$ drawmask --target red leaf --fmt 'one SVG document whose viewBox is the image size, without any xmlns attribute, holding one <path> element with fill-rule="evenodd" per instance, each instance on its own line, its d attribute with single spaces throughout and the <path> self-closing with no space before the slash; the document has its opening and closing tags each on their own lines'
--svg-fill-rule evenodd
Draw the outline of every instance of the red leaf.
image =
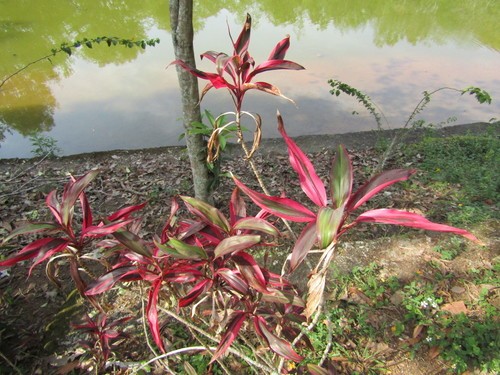
<svg viewBox="0 0 500 375">
<path fill-rule="evenodd" d="M 51 244 L 55 242 L 59 245 L 61 240 L 52 238 L 41 238 L 43 239 L 36 240 L 26 246 L 22 249 L 15 255 L 7 259 L 0 262 L 0 267 L 9 267 L 19 262 L 36 257 L 39 253 L 45 249 L 46 252 L 48 248 L 52 248 Z"/>
<path fill-rule="evenodd" d="M 268 60 L 283 60 L 290 45 L 290 36 L 288 35 L 278 43 L 271 52 L 268 58 Z"/>
<path fill-rule="evenodd" d="M 210 362 L 211 363 L 215 361 L 219 358 L 225 353 L 237 336 L 242 325 L 246 318 L 247 313 L 243 311 L 235 311 L 232 315 L 231 319 L 225 327 L 226 331 L 222 337 L 221 336 L 220 342 Z"/>
<path fill-rule="evenodd" d="M 148 303 L 146 309 L 146 313 L 151 333 L 156 344 L 164 354 L 165 350 L 163 343 L 160 332 L 160 328 L 158 320 L 158 313 L 157 309 L 158 297 L 162 284 L 162 279 L 157 279 L 153 284 L 150 289 L 148 295 Z"/>
<path fill-rule="evenodd" d="M 309 222 L 314 221 L 316 217 L 314 213 L 299 203 L 291 199 L 278 197 L 272 197 L 255 191 L 247 187 L 235 177 L 233 175 L 233 179 L 236 185 L 246 194 L 251 198 L 253 202 L 261 208 L 281 218 L 297 222 Z"/>
<path fill-rule="evenodd" d="M 217 270 L 217 274 L 232 288 L 244 295 L 248 292 L 248 284 L 244 279 L 239 276 L 239 273 L 233 270 L 225 268 Z"/>
<path fill-rule="evenodd" d="M 60 211 L 62 220 L 62 224 L 67 227 L 69 226 L 71 221 L 75 202 L 83 191 L 92 181 L 96 177 L 100 170 L 91 170 L 84 175 L 74 181 L 70 182 L 65 186 L 62 197 L 61 202 L 61 207 Z"/>
<path fill-rule="evenodd" d="M 250 40 L 251 30 L 251 22 L 252 22 L 250 14 L 247 13 L 245 23 L 238 37 L 237 41 L 233 43 L 234 47 L 234 50 L 235 54 L 242 56 L 248 49 L 249 44 Z"/>
<path fill-rule="evenodd" d="M 129 219 L 124 221 L 111 223 L 105 225 L 101 224 L 97 226 L 90 226 L 85 229 L 82 234 L 82 237 L 87 237 L 96 238 L 115 233 L 119 229 L 134 221 L 134 219 Z"/>
<path fill-rule="evenodd" d="M 123 219 L 127 219 L 130 214 L 143 208 L 147 203 L 147 202 L 138 205 L 130 206 L 121 209 L 110 215 L 107 219 L 110 221 L 114 221 Z"/>
<path fill-rule="evenodd" d="M 256 67 L 246 78 L 245 82 L 250 82 L 253 77 L 261 73 L 266 71 L 277 70 L 304 70 L 305 68 L 301 65 L 291 61 L 285 60 L 267 60 Z"/>
<path fill-rule="evenodd" d="M 232 257 L 238 268 L 242 276 L 248 283 L 252 287 L 256 290 L 262 293 L 270 293 L 267 289 L 267 283 L 263 273 L 261 269 L 255 260 L 252 256 L 244 252 L 239 252 Z"/>
<path fill-rule="evenodd" d="M 57 238 L 52 241 L 44 246 L 41 247 L 38 253 L 33 262 L 32 266 L 30 267 L 28 275 L 30 275 L 34 267 L 49 258 L 56 253 L 63 251 L 68 247 L 69 241 L 62 239 Z"/>
<path fill-rule="evenodd" d="M 83 192 L 79 195 L 79 199 L 81 203 L 82 213 L 83 218 L 82 223 L 82 229 L 85 231 L 88 227 L 92 226 L 93 220 L 93 218 L 92 211 L 87 198 L 84 192 Z"/>
<path fill-rule="evenodd" d="M 394 170 L 386 171 L 376 176 L 375 176 L 357 190 L 351 197 L 348 202 L 346 210 L 348 211 L 352 211 L 356 209 L 386 187 L 387 187 L 397 182 L 406 180 L 417 171 L 414 170 L 396 169 Z"/>
<path fill-rule="evenodd" d="M 294 271 L 301 263 L 313 246 L 317 239 L 316 222 L 311 222 L 303 229 L 293 248 L 290 263 L 290 272 Z"/>
<path fill-rule="evenodd" d="M 229 206 L 230 216 L 231 223 L 233 224 L 241 218 L 247 217 L 246 210 L 246 205 L 243 199 L 239 193 L 240 190 L 236 187 L 233 191 L 231 197 Z"/>
<path fill-rule="evenodd" d="M 46 204 L 47 206 L 51 211 L 57 222 L 61 225 L 63 225 L 63 221 L 62 220 L 60 203 L 58 202 L 56 194 L 56 190 L 52 190 L 47 196 L 46 199 Z"/>
<path fill-rule="evenodd" d="M 193 287 L 187 295 L 179 300 L 179 304 L 178 302 L 179 307 L 184 307 L 189 305 L 195 301 L 199 296 L 205 292 L 213 285 L 213 281 L 209 279 L 204 279 Z"/>
<path fill-rule="evenodd" d="M 271 350 L 277 354 L 287 359 L 292 361 L 299 362 L 303 360 L 304 358 L 295 352 L 292 347 L 290 343 L 283 339 L 282 339 L 270 332 L 264 319 L 259 316 L 254 316 L 254 324 L 256 331 L 268 344 Z"/>
<path fill-rule="evenodd" d="M 197 69 L 191 67 L 181 60 L 174 60 L 170 65 L 175 64 L 173 65 L 178 65 L 189 72 L 193 75 L 197 77 L 202 79 L 209 80 L 213 87 L 217 89 L 222 88 L 235 89 L 235 86 L 226 81 L 223 77 L 217 74 L 213 73 L 204 72 Z"/>
<path fill-rule="evenodd" d="M 316 173 L 314 167 L 308 158 L 292 139 L 287 134 L 285 130 L 283 120 L 278 111 L 278 128 L 287 145 L 289 154 L 289 160 L 292 167 L 297 173 L 299 177 L 301 188 L 310 199 L 318 206 L 326 206 L 327 202 L 326 192 L 323 183 Z"/>
<path fill-rule="evenodd" d="M 87 295 L 95 295 L 103 293 L 109 290 L 119 281 L 125 278 L 128 281 L 141 279 L 139 270 L 134 266 L 127 266 L 114 269 L 100 277 L 96 280 L 91 283 L 85 293 Z"/>
<path fill-rule="evenodd" d="M 420 229 L 442 232 L 448 232 L 460 235 L 473 241 L 480 243 L 480 241 L 472 234 L 465 230 L 442 224 L 434 223 L 422 216 L 417 214 L 405 211 L 390 209 L 379 209 L 368 211 L 360 215 L 356 220 L 356 222 L 372 222 L 384 224 L 391 224 L 398 225 Z"/>
</svg>

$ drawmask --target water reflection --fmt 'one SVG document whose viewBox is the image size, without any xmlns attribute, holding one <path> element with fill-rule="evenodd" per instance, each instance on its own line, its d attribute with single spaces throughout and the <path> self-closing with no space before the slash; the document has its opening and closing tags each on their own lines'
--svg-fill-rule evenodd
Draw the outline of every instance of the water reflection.
<svg viewBox="0 0 500 375">
<path fill-rule="evenodd" d="M 497 26 L 500 10 L 494 1 L 392 1 L 290 0 L 285 2 L 273 0 L 247 1 L 244 7 L 240 1 L 198 1 L 195 10 L 197 32 L 195 43 L 196 53 L 210 49 L 230 52 L 226 20 L 236 35 L 247 11 L 251 12 L 255 21 L 251 51 L 257 62 L 262 61 L 277 40 L 290 32 L 293 44 L 287 57 L 307 67 L 306 72 L 278 72 L 267 78 L 298 103 L 298 109 L 283 100 L 250 94 L 245 109 L 257 111 L 263 115 L 266 126 L 264 136 L 277 137 L 274 118 L 277 107 L 283 113 L 291 135 L 333 133 L 371 129 L 375 125 L 358 104 L 347 98 L 337 99 L 329 95 L 326 81 L 331 78 L 340 79 L 366 92 L 382 107 L 392 126 L 401 125 L 424 91 L 447 85 L 462 88 L 469 85 L 481 86 L 500 99 L 500 78 L 496 70 L 500 64 L 500 32 Z M 30 144 L 22 136 L 42 131 L 57 139 L 65 154 L 120 148 L 142 148 L 176 144 L 182 129 L 178 120 L 181 116 L 175 70 L 164 68 L 173 58 L 170 41 L 167 3 L 159 0 L 73 2 L 26 0 L 22 2 L 10 0 L 0 3 L 0 49 L 3 63 L 0 69 L 0 77 L 45 54 L 61 42 L 102 35 L 140 38 L 161 37 L 161 45 L 144 53 L 138 49 L 100 47 L 82 50 L 69 59 L 62 56 L 37 65 L 17 76 L 0 89 L 0 139 L 6 128 L 13 130 L 0 145 L 0 157 L 30 156 Z M 423 116 L 430 121 L 438 122 L 457 115 L 458 122 L 487 121 L 500 113 L 500 106 L 481 107 L 470 98 L 460 98 L 455 95 L 439 95 Z M 216 114 L 232 108 L 227 93 L 217 92 L 208 96 L 203 105 Z"/>
</svg>

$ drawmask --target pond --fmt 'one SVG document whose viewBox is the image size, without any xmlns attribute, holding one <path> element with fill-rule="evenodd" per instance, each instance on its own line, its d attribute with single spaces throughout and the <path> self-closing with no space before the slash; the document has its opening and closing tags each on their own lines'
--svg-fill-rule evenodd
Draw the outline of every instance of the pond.
<svg viewBox="0 0 500 375">
<path fill-rule="evenodd" d="M 225 0 L 195 1 L 195 51 L 197 55 L 208 50 L 232 52 L 227 27 L 237 37 L 248 11 L 253 17 L 252 39 L 249 50 L 257 63 L 266 59 L 273 46 L 289 33 L 292 43 L 286 58 L 305 66 L 305 71 L 265 72 L 259 79 L 273 83 L 288 97 L 295 101 L 296 106 L 285 100 L 256 92 L 248 93 L 244 109 L 262 115 L 264 137 L 277 137 L 275 114 L 279 108 L 291 136 L 329 134 L 376 129 L 377 125 L 369 113 L 352 97 L 330 95 L 327 80 L 338 79 L 368 94 L 385 115 L 384 128 L 401 127 L 425 91 L 431 91 L 444 86 L 462 89 L 469 86 L 480 86 L 494 97 L 491 105 L 481 105 L 471 96 L 449 91 L 437 93 L 419 118 L 433 124 L 448 123 L 456 124 L 485 121 L 500 117 L 500 4 L 494 0 L 409 1 L 391 0 L 354 1 L 330 0 Z M 82 47 L 69 57 L 62 53 L 50 59 L 34 64 L 5 83 L 0 92 L 0 158 L 31 157 L 32 146 L 29 136 L 37 133 L 55 139 L 62 155 L 106 150 L 147 148 L 182 144 L 179 137 L 183 130 L 180 119 L 182 115 L 175 67 L 166 68 L 173 58 L 167 0 L 101 0 L 97 1 L 27 0 L 1 0 L 0 5 L 0 81 L 30 62 L 48 54 L 62 43 L 105 35 L 131 39 L 160 38 L 160 44 L 145 49 L 94 45 L 92 49 Z M 226 91 L 213 89 L 200 105 L 215 114 L 232 110 L 232 103 Z M 213 71 L 213 65 L 204 61 L 197 66 L 203 70 Z"/>
</svg>

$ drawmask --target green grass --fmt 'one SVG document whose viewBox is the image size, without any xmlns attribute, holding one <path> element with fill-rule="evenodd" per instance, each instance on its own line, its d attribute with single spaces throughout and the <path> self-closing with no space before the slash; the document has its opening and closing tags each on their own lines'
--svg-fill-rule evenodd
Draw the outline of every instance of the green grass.
<svg viewBox="0 0 500 375">
<path fill-rule="evenodd" d="M 419 353 L 426 358 L 432 352 L 436 353 L 445 361 L 451 373 L 462 373 L 473 368 L 496 373 L 500 370 L 500 364 L 497 354 L 500 347 L 498 328 L 498 309 L 489 301 L 488 292 L 484 291 L 476 300 L 467 302 L 468 311 L 476 313 L 452 315 L 442 309 L 449 301 L 446 297 L 450 292 L 448 288 L 458 281 L 481 282 L 497 280 L 498 264 L 491 270 L 484 272 L 476 270 L 468 275 L 443 274 L 429 262 L 422 271 L 417 273 L 410 280 L 400 280 L 394 277 L 385 278 L 380 275 L 382 268 L 373 263 L 368 266 L 354 268 L 348 275 L 334 274 L 335 284 L 319 325 L 308 335 L 315 350 L 305 354 L 308 362 L 317 363 L 327 342 L 331 342 L 330 358 L 334 358 L 332 365 L 340 373 L 363 374 L 382 374 L 388 371 L 384 364 L 392 359 L 378 349 L 381 343 L 387 343 L 401 353 L 406 351 L 410 357 Z M 353 294 L 360 295 L 364 298 L 355 298 Z M 395 295 L 400 296 L 396 301 Z"/>
<path fill-rule="evenodd" d="M 413 162 L 417 159 L 421 160 L 416 165 L 423 173 L 420 178 L 423 184 L 431 191 L 442 198 L 436 201 L 432 215 L 438 217 L 444 217 L 448 223 L 458 226 L 467 226 L 483 222 L 493 218 L 498 220 L 498 200 L 500 193 L 499 167 L 500 163 L 500 140 L 493 134 L 486 134 L 477 136 L 469 135 L 444 138 L 437 138 L 430 136 L 418 143 L 406 147 L 404 160 Z"/>
</svg>

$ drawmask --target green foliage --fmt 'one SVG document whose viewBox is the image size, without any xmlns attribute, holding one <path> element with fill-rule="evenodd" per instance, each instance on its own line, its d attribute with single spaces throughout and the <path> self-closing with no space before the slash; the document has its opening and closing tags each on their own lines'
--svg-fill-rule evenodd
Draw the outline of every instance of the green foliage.
<svg viewBox="0 0 500 375">
<path fill-rule="evenodd" d="M 472 86 L 462 90 L 462 95 L 466 94 L 467 93 L 470 95 L 474 95 L 479 103 L 483 104 L 484 103 L 491 104 L 492 100 L 492 99 L 489 93 L 482 89 L 478 87 L 472 87 Z"/>
<path fill-rule="evenodd" d="M 434 247 L 435 251 L 441 254 L 442 259 L 447 260 L 453 260 L 465 250 L 465 246 L 464 242 L 459 239 L 453 237 L 446 241 L 445 241 Z"/>
<path fill-rule="evenodd" d="M 430 184 L 431 188 L 440 190 L 442 195 L 446 197 L 449 204 L 445 204 L 442 211 L 446 214 L 448 221 L 454 225 L 467 225 L 480 222 L 499 215 L 495 207 L 499 199 L 500 183 L 498 179 L 500 160 L 500 140 L 494 135 L 488 135 L 474 136 L 470 135 L 442 138 L 428 137 L 417 144 L 408 146 L 405 152 L 407 160 L 413 160 L 419 156 L 421 160 L 418 166 L 426 172 L 423 181 Z"/>
<path fill-rule="evenodd" d="M 36 134 L 29 137 L 30 142 L 31 140 L 32 148 L 31 153 L 36 157 L 50 157 L 48 158 L 56 157 L 61 150 L 57 145 L 57 140 L 50 136 L 41 134 Z"/>
<path fill-rule="evenodd" d="M 102 37 L 90 38 L 92 39 L 85 38 L 78 40 L 72 43 L 68 42 L 61 43 L 59 47 L 51 49 L 51 53 L 41 57 L 27 64 L 26 65 L 5 77 L 0 82 L 0 88 L 10 79 L 28 68 L 32 65 L 45 60 L 51 61 L 51 58 L 62 52 L 70 56 L 73 54 L 74 50 L 84 46 L 91 49 L 96 44 L 105 43 L 109 46 L 114 46 L 121 45 L 129 48 L 138 47 L 144 49 L 148 46 L 154 46 L 161 41 L 157 38 L 141 40 L 125 39 L 117 37 L 113 37 L 101 36 Z"/>
<path fill-rule="evenodd" d="M 351 86 L 346 83 L 342 82 L 338 80 L 334 80 L 330 79 L 328 82 L 331 87 L 330 94 L 334 95 L 338 97 L 342 93 L 356 98 L 374 118 L 377 124 L 377 128 L 380 129 L 382 128 L 382 115 L 376 110 L 376 105 L 368 95 Z"/>
<path fill-rule="evenodd" d="M 442 358 L 451 363 L 451 368 L 457 373 L 463 373 L 470 367 L 478 368 L 484 371 L 490 371 L 497 374 L 500 369 L 500 361 L 498 357 L 498 351 L 500 347 L 500 338 L 498 332 L 498 323 L 494 317 L 490 317 L 480 320 L 471 318 L 462 313 L 457 315 L 443 315 L 436 319 L 435 324 L 429 326 L 426 341 L 429 345 L 435 346 L 440 349 Z"/>
<path fill-rule="evenodd" d="M 88 48 L 93 48 L 93 45 L 102 43 L 106 43 L 108 47 L 113 46 L 121 45 L 129 48 L 138 47 L 145 49 L 148 45 L 153 47 L 160 42 L 159 38 L 146 39 L 142 40 L 137 40 L 114 37 L 100 36 L 102 37 L 90 38 L 92 39 L 85 38 L 76 41 L 72 43 L 62 43 L 59 48 L 53 48 L 51 51 L 54 56 L 58 53 L 63 52 L 70 56 L 72 55 L 74 49 L 84 46 Z"/>
</svg>

